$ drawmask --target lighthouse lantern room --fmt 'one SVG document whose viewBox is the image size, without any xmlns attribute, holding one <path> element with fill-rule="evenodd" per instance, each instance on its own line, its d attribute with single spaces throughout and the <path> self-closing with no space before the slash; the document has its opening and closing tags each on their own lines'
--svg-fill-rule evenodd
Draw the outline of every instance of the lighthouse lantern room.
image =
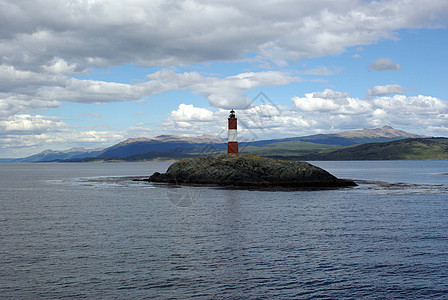
<svg viewBox="0 0 448 300">
<path fill-rule="evenodd" d="M 235 113 L 233 109 L 232 109 L 229 116 L 228 121 L 228 149 L 227 153 L 238 153 L 237 129 L 237 118 L 235 117 Z"/>
</svg>

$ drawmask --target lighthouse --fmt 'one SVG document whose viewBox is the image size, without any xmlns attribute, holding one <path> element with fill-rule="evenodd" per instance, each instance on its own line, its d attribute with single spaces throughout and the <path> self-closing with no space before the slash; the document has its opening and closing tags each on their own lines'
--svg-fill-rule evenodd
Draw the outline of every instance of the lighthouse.
<svg viewBox="0 0 448 300">
<path fill-rule="evenodd" d="M 229 116 L 228 121 L 228 148 L 227 153 L 238 153 L 237 129 L 237 118 L 235 117 L 235 113 L 233 109 L 232 109 Z"/>
</svg>

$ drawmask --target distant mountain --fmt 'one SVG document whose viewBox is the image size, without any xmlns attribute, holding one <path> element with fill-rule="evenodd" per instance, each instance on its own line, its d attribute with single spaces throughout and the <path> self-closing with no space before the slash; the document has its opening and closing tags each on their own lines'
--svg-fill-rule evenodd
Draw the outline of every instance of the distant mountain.
<svg viewBox="0 0 448 300">
<path fill-rule="evenodd" d="M 12 162 L 16 162 L 20 159 L 12 158 L 0 158 L 0 163 L 7 163 Z"/>
<path fill-rule="evenodd" d="M 179 142 L 194 143 L 198 144 L 209 143 L 226 143 L 227 141 L 218 137 L 210 135 L 202 135 L 195 137 L 178 136 L 172 135 L 161 135 L 151 138 L 147 138 L 143 137 L 137 138 L 130 138 L 120 143 L 121 144 L 127 144 L 137 142 L 158 142 L 162 143 Z"/>
<path fill-rule="evenodd" d="M 398 139 L 407 138 L 426 138 L 427 136 L 412 134 L 414 133 L 409 133 L 404 131 L 395 129 L 390 126 L 384 126 L 380 128 L 366 129 L 345 131 L 335 134 L 342 137 L 351 138 L 400 138 Z"/>
<path fill-rule="evenodd" d="M 263 145 L 259 146 L 253 146 L 251 143 L 246 146 L 241 146 L 239 152 L 244 153 L 250 153 L 262 156 L 274 156 L 279 158 L 283 156 L 288 157 L 290 156 L 293 157 L 299 156 L 331 149 L 343 147 L 338 145 L 330 145 L 313 143 L 309 142 L 295 141 L 288 141 L 284 142 L 277 142 Z"/>
<path fill-rule="evenodd" d="M 337 149 L 326 150 L 316 153 L 311 153 L 300 157 L 296 157 L 293 159 L 314 160 L 444 160 L 448 159 L 448 138 L 414 138 L 410 139 L 407 139 L 389 142 L 379 143 L 371 143 Z"/>
<path fill-rule="evenodd" d="M 96 156 L 103 149 L 87 149 L 80 147 L 75 147 L 77 148 L 72 148 L 68 150 L 58 151 L 50 150 L 46 150 L 38 154 L 27 157 L 20 159 L 14 160 L 17 162 L 47 162 L 64 160 L 75 159 L 82 159 L 87 157 Z"/>
<path fill-rule="evenodd" d="M 167 135 L 163 135 L 152 138 L 138 138 L 126 140 L 103 150 L 94 157 L 99 158 L 109 158 L 107 157 L 121 158 L 153 152 L 185 153 L 185 154 L 197 152 L 208 153 L 215 149 L 225 149 L 227 146 L 227 141 L 210 135 L 203 135 L 196 137 L 190 137 Z"/>
<path fill-rule="evenodd" d="M 279 142 L 298 141 L 329 145 L 349 146 L 359 144 L 381 142 L 385 142 L 411 138 L 425 138 L 426 136 L 419 135 L 395 129 L 389 126 L 384 126 L 380 128 L 364 129 L 347 131 L 331 134 L 321 134 L 298 137 L 287 138 L 252 142 L 251 145 L 256 146 L 260 146 Z"/>
<path fill-rule="evenodd" d="M 90 150 L 82 148 L 74 148 L 64 151 L 47 150 L 35 155 L 14 161 L 31 162 L 68 161 L 102 161 L 125 160 L 131 161 L 144 160 L 164 160 L 226 153 L 227 145 L 227 140 L 209 135 L 203 135 L 195 137 L 190 137 L 170 135 L 163 135 L 149 138 L 144 137 L 128 139 L 105 149 L 96 149 Z M 412 138 L 420 139 L 426 137 L 395 129 L 389 126 L 384 126 L 380 128 L 364 129 L 347 131 L 331 134 L 323 134 L 277 139 L 254 141 L 241 141 L 239 145 L 241 152 L 268 156 L 291 157 L 304 157 L 309 154 L 321 153 L 343 147 L 371 143 L 388 142 Z"/>
<path fill-rule="evenodd" d="M 146 152 L 148 153 L 132 155 L 127 157 L 122 158 L 114 157 L 102 157 L 104 158 L 96 157 L 89 157 L 79 160 L 81 159 L 63 160 L 66 162 L 107 162 L 124 161 L 128 162 L 149 161 L 159 161 L 180 160 L 185 158 L 198 157 L 202 155 L 194 155 L 185 153 L 167 152 Z"/>
</svg>

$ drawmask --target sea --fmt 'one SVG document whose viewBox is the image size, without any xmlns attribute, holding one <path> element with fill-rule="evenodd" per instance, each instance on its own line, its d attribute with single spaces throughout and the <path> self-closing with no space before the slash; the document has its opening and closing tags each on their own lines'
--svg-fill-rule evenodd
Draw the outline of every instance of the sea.
<svg viewBox="0 0 448 300">
<path fill-rule="evenodd" d="M 155 172 L 165 172 L 171 162 L 93 163 L 0 163 L 0 299 L 58 299 L 62 298 L 115 299 L 415 299 L 448 299 L 448 161 L 342 161 L 336 162 L 310 162 L 339 177 L 353 179 L 358 183 L 358 187 L 324 190 L 259 190 L 224 188 L 216 186 L 179 186 L 172 184 L 156 184 L 133 180 L 147 177 Z"/>
</svg>

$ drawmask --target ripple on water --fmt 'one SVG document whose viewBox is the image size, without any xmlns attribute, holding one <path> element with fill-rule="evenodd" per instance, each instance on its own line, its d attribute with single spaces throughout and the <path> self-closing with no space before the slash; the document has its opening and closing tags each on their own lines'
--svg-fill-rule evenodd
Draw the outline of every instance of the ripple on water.
<svg viewBox="0 0 448 300">
<path fill-rule="evenodd" d="M 73 179 L 68 182 L 74 185 L 79 185 L 95 187 L 127 187 L 152 188 L 162 187 L 163 188 L 169 188 L 166 194 L 176 202 L 183 204 L 179 206 L 189 206 L 193 203 L 187 203 L 188 201 L 184 199 L 186 196 L 182 198 L 176 188 L 181 186 L 170 184 L 154 184 L 142 180 L 147 178 L 147 176 L 127 176 L 119 177 L 103 176 L 101 177 L 82 177 Z M 353 180 L 359 185 L 353 189 L 371 191 L 380 194 L 418 194 L 423 193 L 444 194 L 448 193 L 448 186 L 440 184 L 420 184 L 400 182 L 392 182 L 368 180 L 357 180 Z M 60 180 L 51 180 L 50 183 L 59 184 L 66 184 L 68 181 Z M 204 188 L 212 188 L 233 189 L 232 187 L 206 186 Z M 199 193 L 198 185 L 193 185 L 190 187 L 194 187 L 197 189 L 190 189 L 195 193 Z M 280 191 L 288 191 L 288 189 L 277 189 Z M 269 188 L 264 188 L 265 191 L 269 191 Z M 248 189 L 252 191 L 257 189 Z M 186 195 L 190 198 L 191 198 L 191 195 Z"/>
</svg>

